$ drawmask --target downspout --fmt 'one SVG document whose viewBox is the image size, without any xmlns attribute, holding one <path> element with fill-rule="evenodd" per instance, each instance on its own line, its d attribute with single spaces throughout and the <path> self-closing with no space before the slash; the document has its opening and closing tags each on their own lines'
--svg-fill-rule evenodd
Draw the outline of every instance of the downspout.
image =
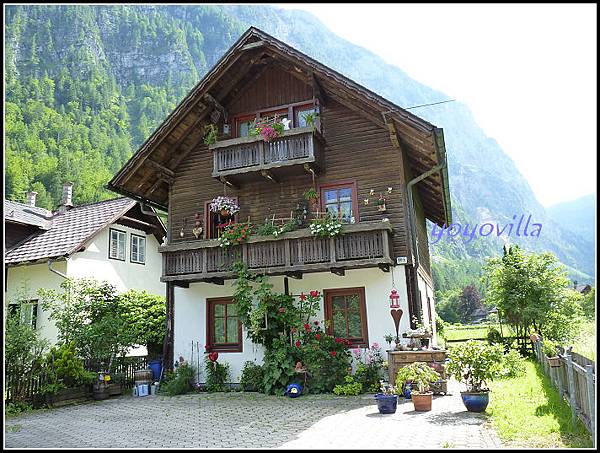
<svg viewBox="0 0 600 453">
<path fill-rule="evenodd" d="M 52 272 L 56 274 L 65 279 L 69 278 L 67 276 L 67 275 L 57 270 L 52 268 L 52 265 L 55 261 L 51 259 L 49 259 L 48 262 L 48 269 Z"/>
<path fill-rule="evenodd" d="M 444 169 L 448 165 L 444 154 L 440 152 L 438 141 L 438 135 L 442 133 L 442 129 L 438 128 L 434 128 L 433 132 L 434 146 L 436 157 L 438 164 L 426 172 L 414 178 L 407 183 L 407 187 L 409 211 L 408 217 L 410 225 L 414 262 L 413 266 L 414 270 L 414 276 L 413 276 L 415 292 L 415 307 L 421 307 L 421 296 L 418 283 L 418 270 L 420 263 L 419 259 L 418 240 L 416 225 L 414 202 L 412 189 L 416 184 L 430 176 Z M 422 321 L 422 313 L 420 308 L 418 308 L 416 313 L 418 321 Z M 414 329 L 412 322 L 410 319 L 411 325 Z"/>
</svg>

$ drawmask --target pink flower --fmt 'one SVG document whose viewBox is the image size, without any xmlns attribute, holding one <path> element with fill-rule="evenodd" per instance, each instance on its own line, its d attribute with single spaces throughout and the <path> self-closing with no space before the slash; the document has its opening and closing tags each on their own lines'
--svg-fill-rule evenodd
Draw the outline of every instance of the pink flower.
<svg viewBox="0 0 600 453">
<path fill-rule="evenodd" d="M 301 301 L 305 301 L 307 297 L 303 292 L 302 292 L 299 297 Z"/>
<path fill-rule="evenodd" d="M 291 330 L 292 335 L 293 334 L 297 332 L 297 328 L 293 327 Z"/>
<path fill-rule="evenodd" d="M 357 347 L 358 348 L 353 349 L 353 354 L 357 359 L 361 357 L 361 349 Z"/>
<path fill-rule="evenodd" d="M 285 312 L 285 308 L 284 307 L 280 307 L 278 311 L 280 312 L 278 313 L 283 313 Z"/>
<path fill-rule="evenodd" d="M 375 343 L 372 344 L 371 348 L 374 349 L 379 349 L 380 347 L 380 345 L 379 344 L 375 342 Z"/>
</svg>

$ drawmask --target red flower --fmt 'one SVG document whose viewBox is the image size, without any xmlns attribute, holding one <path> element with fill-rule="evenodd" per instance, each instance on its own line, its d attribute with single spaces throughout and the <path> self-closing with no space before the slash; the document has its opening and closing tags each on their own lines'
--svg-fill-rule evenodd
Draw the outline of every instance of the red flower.
<svg viewBox="0 0 600 453">
<path fill-rule="evenodd" d="M 295 345 L 296 347 L 300 347 L 301 344 L 299 340 L 298 339 L 295 343 Z"/>
<path fill-rule="evenodd" d="M 337 353 L 336 351 L 331 351 L 330 354 L 332 357 L 336 357 Z"/>
<path fill-rule="evenodd" d="M 218 358 L 218 352 L 210 352 L 208 356 L 210 361 L 215 362 Z"/>
<path fill-rule="evenodd" d="M 301 301 L 305 301 L 307 297 L 303 292 L 302 292 L 299 297 Z"/>
<path fill-rule="evenodd" d="M 240 238 L 237 238 L 238 243 L 239 242 L 243 241 L 242 240 L 241 236 Z"/>
<path fill-rule="evenodd" d="M 315 333 L 315 338 L 318 340 L 320 340 L 321 336 L 318 332 L 316 335 Z"/>
<path fill-rule="evenodd" d="M 351 347 L 352 343 L 349 339 L 345 339 L 344 342 L 345 345 L 349 347 L 350 345 Z"/>
<path fill-rule="evenodd" d="M 310 331 L 311 327 L 310 325 L 306 323 L 305 325 L 304 323 L 304 327 L 306 331 Z"/>
<path fill-rule="evenodd" d="M 338 343 L 344 342 L 343 341 L 342 339 L 338 337 L 339 338 L 335 338 L 335 342 Z"/>
<path fill-rule="evenodd" d="M 311 291 L 310 292 L 310 296 L 314 298 L 319 297 L 319 292 L 317 290 L 313 290 Z"/>
<path fill-rule="evenodd" d="M 319 322 L 318 321 L 314 321 L 314 325 L 317 326 L 319 325 Z"/>
<path fill-rule="evenodd" d="M 285 308 L 284 307 L 280 307 L 278 311 L 280 312 L 278 313 L 283 313 L 285 312 Z"/>
</svg>

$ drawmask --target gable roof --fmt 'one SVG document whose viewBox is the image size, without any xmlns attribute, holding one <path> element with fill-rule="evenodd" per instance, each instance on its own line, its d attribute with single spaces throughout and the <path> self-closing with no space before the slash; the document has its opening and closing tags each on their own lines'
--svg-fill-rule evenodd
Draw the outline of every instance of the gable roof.
<svg viewBox="0 0 600 453">
<path fill-rule="evenodd" d="M 253 68 L 260 67 L 265 57 L 272 59 L 295 76 L 313 86 L 313 90 L 340 103 L 369 118 L 376 125 L 390 130 L 390 136 L 397 131 L 399 146 L 406 151 L 407 160 L 413 176 L 421 175 L 436 165 L 445 162 L 445 148 L 442 130 L 357 83 L 255 27 L 251 27 L 232 46 L 196 86 L 187 95 L 107 185 L 108 189 L 166 210 L 168 205 L 168 186 L 172 181 L 177 167 L 190 152 L 202 142 L 203 126 L 209 123 L 209 116 L 236 86 L 242 86 L 254 77 Z M 426 217 L 441 225 L 451 223 L 451 212 L 447 166 L 440 171 L 419 182 L 416 188 L 422 201 Z"/>
<path fill-rule="evenodd" d="M 51 222 L 52 212 L 40 207 L 34 207 L 21 203 L 9 200 L 4 200 L 5 221 L 27 225 L 35 226 L 41 229 L 46 230 L 51 227 Z"/>
<path fill-rule="evenodd" d="M 22 243 L 5 254 L 5 264 L 10 265 L 26 262 L 31 262 L 69 256 L 81 249 L 84 244 L 102 229 L 118 220 L 136 205 L 136 201 L 126 198 L 116 198 L 116 199 L 76 206 L 63 213 L 56 213 L 50 218 L 51 228 L 35 233 Z"/>
</svg>

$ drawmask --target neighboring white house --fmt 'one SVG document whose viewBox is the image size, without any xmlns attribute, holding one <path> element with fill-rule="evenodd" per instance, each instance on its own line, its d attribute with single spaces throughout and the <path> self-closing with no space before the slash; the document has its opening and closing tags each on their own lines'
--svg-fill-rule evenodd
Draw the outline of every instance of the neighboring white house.
<svg viewBox="0 0 600 453">
<path fill-rule="evenodd" d="M 5 303 L 8 309 L 16 309 L 16 303 L 21 302 L 21 318 L 30 322 L 40 331 L 41 336 L 54 343 L 57 339 L 57 328 L 38 303 L 39 299 L 37 292 L 39 288 L 60 290 L 60 286 L 66 277 L 77 278 L 89 277 L 108 282 L 115 286 L 119 293 L 132 289 L 145 290 L 153 294 L 165 296 L 165 284 L 160 282 L 162 263 L 158 247 L 165 234 L 165 229 L 158 216 L 144 213 L 136 202 L 126 197 L 72 207 L 71 184 L 65 184 L 62 203 L 57 211 L 53 212 L 35 206 L 35 193 L 30 191 L 27 204 L 4 200 L 5 216 Z"/>
</svg>

